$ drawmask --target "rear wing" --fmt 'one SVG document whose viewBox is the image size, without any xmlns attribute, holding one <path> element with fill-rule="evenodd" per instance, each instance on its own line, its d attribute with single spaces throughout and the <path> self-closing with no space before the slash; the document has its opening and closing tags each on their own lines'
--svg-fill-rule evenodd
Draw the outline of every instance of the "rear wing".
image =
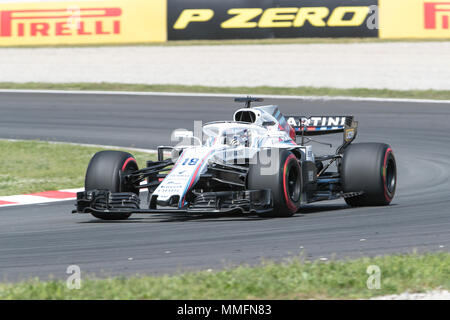
<svg viewBox="0 0 450 320">
<path fill-rule="evenodd" d="M 353 116 L 313 116 L 309 117 L 299 116 L 284 116 L 288 119 L 286 120 L 295 131 L 297 136 L 312 136 L 317 135 L 332 134 L 341 132 L 345 132 L 346 127 L 353 127 L 354 123 Z"/>
<path fill-rule="evenodd" d="M 296 135 L 302 137 L 302 146 L 304 141 L 304 136 L 310 136 L 330 134 L 343 132 L 343 144 L 338 149 L 339 152 L 346 148 L 356 137 L 357 133 L 358 122 L 354 120 L 354 116 L 314 116 L 310 117 L 296 116 L 286 116 L 288 124 L 295 130 Z"/>
</svg>

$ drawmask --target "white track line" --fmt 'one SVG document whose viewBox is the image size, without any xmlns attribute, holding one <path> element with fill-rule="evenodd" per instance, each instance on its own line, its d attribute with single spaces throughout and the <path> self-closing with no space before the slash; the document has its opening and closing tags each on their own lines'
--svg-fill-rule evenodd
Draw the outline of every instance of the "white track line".
<svg viewBox="0 0 450 320">
<path fill-rule="evenodd" d="M 4 196 L 0 196 L 0 208 L 3 207 L 16 206 L 34 204 L 50 203 L 54 202 L 72 200 L 76 199 L 76 192 L 83 191 L 83 188 L 78 188 L 74 189 L 68 189 L 52 191 L 48 191 L 31 194 Z"/>
<path fill-rule="evenodd" d="M 243 94 L 229 94 L 195 93 L 183 93 L 161 92 L 144 92 L 122 91 L 87 91 L 65 90 L 26 90 L 4 89 L 0 89 L 0 93 L 27 93 L 50 94 L 66 94 L 89 95 L 122 95 L 145 96 L 157 96 L 180 97 L 227 97 L 246 96 Z M 450 104 L 450 100 L 417 99 L 397 98 L 385 98 L 341 96 L 310 96 L 288 95 L 266 95 L 256 94 L 252 96 L 255 96 L 268 99 L 293 99 L 311 101 L 357 101 L 380 102 L 418 103 Z"/>
<path fill-rule="evenodd" d="M 75 193 L 79 192 L 84 191 L 84 188 L 74 188 L 70 189 L 63 189 L 58 191 L 65 192 L 71 192 Z"/>
<path fill-rule="evenodd" d="M 22 142 L 27 141 L 32 141 L 48 143 L 53 144 L 64 144 L 76 146 L 90 147 L 101 148 L 116 150 L 126 150 L 139 152 L 152 154 L 156 154 L 158 150 L 150 149 L 137 148 L 129 147 L 113 146 L 109 145 L 91 144 L 78 143 L 72 142 L 56 141 L 38 140 L 14 139 L 0 138 L 0 141 Z M 169 153 L 165 152 L 167 153 L 165 154 L 171 154 Z"/>
<path fill-rule="evenodd" d="M 9 202 L 12 202 L 12 204 L 8 204 L 4 206 L 11 205 L 24 205 L 31 204 L 46 203 L 51 202 L 68 200 L 75 199 L 75 197 L 66 198 L 60 199 L 62 198 L 56 199 L 31 195 L 12 195 L 14 196 L 9 196 L 1 197 L 1 200 Z"/>
</svg>

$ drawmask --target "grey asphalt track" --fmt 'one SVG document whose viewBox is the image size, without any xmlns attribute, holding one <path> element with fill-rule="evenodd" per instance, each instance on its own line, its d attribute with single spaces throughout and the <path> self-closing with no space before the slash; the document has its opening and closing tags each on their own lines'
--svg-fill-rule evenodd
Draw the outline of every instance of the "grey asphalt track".
<svg viewBox="0 0 450 320">
<path fill-rule="evenodd" d="M 308 258 L 339 258 L 402 252 L 450 250 L 450 104 L 431 104 L 380 102 L 276 100 L 267 99 L 266 104 L 278 104 L 284 114 L 321 115 L 353 114 L 360 123 L 358 142 L 376 141 L 390 143 L 396 155 L 399 170 L 397 195 L 390 207 L 348 208 L 342 200 L 309 205 L 291 219 L 261 219 L 248 216 L 195 219 L 185 219 L 168 216 L 133 216 L 126 222 L 105 222 L 96 220 L 87 215 L 70 215 L 74 202 L 0 208 L 0 279 L 14 281 L 35 276 L 46 279 L 49 275 L 65 279 L 67 265 L 78 264 L 84 274 L 97 275 L 147 273 L 158 274 L 189 270 L 215 269 L 241 263 L 257 264 L 263 258 L 280 260 L 301 254 Z M 205 121 L 230 119 L 237 106 L 228 98 L 36 94 L 0 93 L 0 138 L 38 139 L 152 148 L 170 142 L 170 134 L 173 128 L 193 128 L 193 120 Z"/>
</svg>

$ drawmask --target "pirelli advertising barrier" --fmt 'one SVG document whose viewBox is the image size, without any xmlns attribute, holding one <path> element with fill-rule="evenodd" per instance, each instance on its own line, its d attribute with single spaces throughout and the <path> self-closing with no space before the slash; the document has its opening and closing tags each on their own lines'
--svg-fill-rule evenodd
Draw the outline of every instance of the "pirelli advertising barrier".
<svg viewBox="0 0 450 320">
<path fill-rule="evenodd" d="M 167 4 L 165 0 L 110 0 L 104 1 L 48 1 L 25 3 L 0 3 L 0 46 L 35 45 L 83 44 L 137 43 L 144 42 L 162 42 L 167 40 L 166 13 Z"/>
<path fill-rule="evenodd" d="M 296 38 L 307 37 L 369 37 L 392 38 L 450 38 L 450 0 L 120 0 L 46 1 L 36 2 L 0 2 L 0 46 L 70 45 L 75 44 L 107 44 L 164 42 L 168 40 L 217 39 Z"/>
<path fill-rule="evenodd" d="M 450 0 L 434 0 L 429 1 L 423 0 L 379 0 L 379 14 L 380 38 L 423 38 L 427 39 L 438 38 L 450 38 Z"/>
</svg>

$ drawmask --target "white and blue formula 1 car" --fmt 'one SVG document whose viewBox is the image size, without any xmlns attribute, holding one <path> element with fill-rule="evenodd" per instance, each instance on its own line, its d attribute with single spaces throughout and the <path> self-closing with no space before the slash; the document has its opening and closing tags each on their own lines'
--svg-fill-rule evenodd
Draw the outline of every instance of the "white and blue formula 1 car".
<svg viewBox="0 0 450 320">
<path fill-rule="evenodd" d="M 203 137 L 195 137 L 191 131 L 183 131 L 177 137 L 183 137 L 183 143 L 174 147 L 158 147 L 158 161 L 148 161 L 145 169 L 139 169 L 135 158 L 127 152 L 115 151 L 102 151 L 95 154 L 88 165 L 85 180 L 85 191 L 78 193 L 75 213 L 89 213 L 99 219 L 110 220 L 127 219 L 131 214 L 178 213 L 189 215 L 223 213 L 244 213 L 275 217 L 288 217 L 299 211 L 304 204 L 325 200 L 332 200 L 342 197 L 351 206 L 388 205 L 394 197 L 397 179 L 395 157 L 390 146 L 383 143 L 352 143 L 357 136 L 357 123 L 352 116 L 320 116 L 314 117 L 284 116 L 275 105 L 251 107 L 251 103 L 263 99 L 253 98 L 236 98 L 237 102 L 245 102 L 246 107 L 235 111 L 232 121 L 222 121 L 207 123 L 202 127 Z M 310 136 L 343 133 L 343 142 L 332 155 L 318 156 L 313 153 Z M 148 204 L 141 208 L 140 189 L 148 189 Z M 169 150 L 172 158 L 163 159 Z"/>
</svg>

